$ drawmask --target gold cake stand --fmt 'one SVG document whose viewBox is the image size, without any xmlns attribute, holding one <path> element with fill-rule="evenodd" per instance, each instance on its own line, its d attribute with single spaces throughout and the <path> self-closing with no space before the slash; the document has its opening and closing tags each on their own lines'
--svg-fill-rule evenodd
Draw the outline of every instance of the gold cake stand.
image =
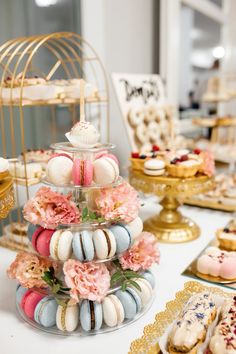
<svg viewBox="0 0 236 354">
<path fill-rule="evenodd" d="M 214 184 L 214 180 L 204 175 L 198 175 L 188 178 L 181 178 L 166 176 L 148 176 L 137 170 L 137 171 L 131 170 L 129 176 L 130 184 L 138 190 L 146 194 L 153 194 L 163 198 L 160 202 L 163 208 L 160 213 L 144 222 L 144 230 L 151 232 L 156 236 L 159 241 L 169 243 L 176 243 L 187 242 L 196 239 L 200 234 L 200 229 L 196 223 L 189 218 L 182 215 L 178 209 L 180 205 L 180 199 L 196 194 L 203 193 L 213 188 Z"/>
</svg>

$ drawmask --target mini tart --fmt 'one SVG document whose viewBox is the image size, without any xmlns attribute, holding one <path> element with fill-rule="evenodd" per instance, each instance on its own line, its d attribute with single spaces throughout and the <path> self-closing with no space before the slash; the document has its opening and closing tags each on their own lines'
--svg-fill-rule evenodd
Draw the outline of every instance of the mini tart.
<svg viewBox="0 0 236 354">
<path fill-rule="evenodd" d="M 172 163 L 167 164 L 166 169 L 169 175 L 175 177 L 183 178 L 192 177 L 196 175 L 199 170 L 201 166 L 201 163 L 197 161 L 190 159 L 192 160 L 189 160 L 175 164 L 170 164 Z M 189 165 L 185 163 L 189 161 L 193 161 L 193 163 L 191 165 Z"/>
<path fill-rule="evenodd" d="M 148 158 L 148 157 L 141 159 L 143 158 L 132 158 L 132 156 L 129 160 L 131 161 L 131 167 L 134 171 L 135 170 L 143 171 L 144 167 L 145 160 L 146 162 Z"/>
<path fill-rule="evenodd" d="M 216 233 L 216 236 L 219 242 L 221 248 L 225 249 L 229 251 L 236 251 L 236 228 L 235 226 L 235 230 L 231 229 L 229 223 L 229 228 L 227 227 L 223 229 L 218 229 Z"/>
</svg>

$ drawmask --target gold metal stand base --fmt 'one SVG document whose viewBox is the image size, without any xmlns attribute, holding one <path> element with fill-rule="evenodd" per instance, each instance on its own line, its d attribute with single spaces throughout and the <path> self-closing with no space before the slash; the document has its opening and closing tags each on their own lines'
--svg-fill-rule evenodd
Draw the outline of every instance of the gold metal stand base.
<svg viewBox="0 0 236 354">
<path fill-rule="evenodd" d="M 151 218 L 144 222 L 144 230 L 153 233 L 160 242 L 171 243 L 180 243 L 192 241 L 200 236 L 200 228 L 190 219 L 186 217 L 182 217 L 180 221 L 175 223 L 167 223 L 162 221 L 158 215 Z"/>
<path fill-rule="evenodd" d="M 213 179 L 203 175 L 199 175 L 188 178 L 181 178 L 166 176 L 157 177 L 144 175 L 141 171 L 130 171 L 130 182 L 136 189 L 148 194 L 154 194 L 162 198 L 160 202 L 163 208 L 159 214 L 147 220 L 144 224 L 144 230 L 153 233 L 160 242 L 173 243 L 179 243 L 191 241 L 199 237 L 200 235 L 200 228 L 190 219 L 182 215 L 178 209 L 181 204 L 179 200 L 195 194 L 199 194 L 213 188 Z"/>
</svg>

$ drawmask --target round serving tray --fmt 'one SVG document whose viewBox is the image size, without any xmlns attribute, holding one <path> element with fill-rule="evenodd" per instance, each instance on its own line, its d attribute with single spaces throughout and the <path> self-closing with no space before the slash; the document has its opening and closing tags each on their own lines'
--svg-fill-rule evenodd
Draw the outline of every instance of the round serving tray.
<svg viewBox="0 0 236 354">
<path fill-rule="evenodd" d="M 134 318 L 130 320 L 126 320 L 121 324 L 117 326 L 111 327 L 109 327 L 104 324 L 102 325 L 101 329 L 97 330 L 93 330 L 88 332 L 84 331 L 79 325 L 78 327 L 75 331 L 71 332 L 66 332 L 58 330 L 56 326 L 49 328 L 44 327 L 39 325 L 39 324 L 34 321 L 29 319 L 25 314 L 16 300 L 16 308 L 20 318 L 21 318 L 27 323 L 31 326 L 35 328 L 44 332 L 56 335 L 63 336 L 74 336 L 79 337 L 84 336 L 88 336 L 106 333 L 115 331 L 128 325 L 133 323 L 142 317 L 150 308 L 154 300 L 155 294 L 155 288 L 153 288 L 153 291 L 152 296 L 149 302 L 142 309 L 142 311 L 137 314 Z M 116 288 L 111 292 L 115 292 L 120 288 Z"/>
</svg>

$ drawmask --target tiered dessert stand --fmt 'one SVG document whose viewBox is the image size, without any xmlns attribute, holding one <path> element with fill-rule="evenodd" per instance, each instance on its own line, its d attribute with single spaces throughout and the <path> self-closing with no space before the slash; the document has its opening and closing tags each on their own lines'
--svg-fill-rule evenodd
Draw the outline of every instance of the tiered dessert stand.
<svg viewBox="0 0 236 354">
<path fill-rule="evenodd" d="M 97 89 L 96 93 L 85 98 L 86 109 L 96 124 L 103 137 L 103 141 L 109 141 L 109 111 L 108 82 L 103 64 L 92 46 L 83 38 L 75 33 L 62 32 L 11 39 L 0 46 L 0 131 L 1 137 L 0 156 L 17 160 L 22 153 L 22 162 L 25 166 L 24 178 L 20 181 L 18 177 L 14 179 L 15 207 L 6 220 L 1 222 L 0 233 L 5 236 L 0 238 L 0 245 L 18 250 L 27 248 L 22 236 L 22 242 L 14 238 L 13 230 L 10 231 L 11 236 L 6 236 L 5 226 L 14 222 L 23 225 L 21 210 L 24 203 L 33 193 L 33 185 L 27 175 L 26 160 L 26 153 L 28 149 L 47 149 L 47 141 L 56 142 L 66 129 L 63 125 L 71 126 L 75 123 L 78 115 L 79 98 L 66 98 L 62 96 L 47 100 L 36 100 L 24 99 L 23 91 L 27 78 L 41 77 L 47 81 L 77 79 L 82 77 Z M 13 95 L 15 78 L 18 78 L 20 92 L 18 98 Z M 8 99 L 3 98 L 3 89 L 7 79 L 10 92 Z M 60 118 L 62 112 L 64 115 L 63 124 Z M 32 133 L 36 135 L 34 139 L 30 139 Z M 40 183 L 38 179 L 34 184 Z"/>
</svg>

